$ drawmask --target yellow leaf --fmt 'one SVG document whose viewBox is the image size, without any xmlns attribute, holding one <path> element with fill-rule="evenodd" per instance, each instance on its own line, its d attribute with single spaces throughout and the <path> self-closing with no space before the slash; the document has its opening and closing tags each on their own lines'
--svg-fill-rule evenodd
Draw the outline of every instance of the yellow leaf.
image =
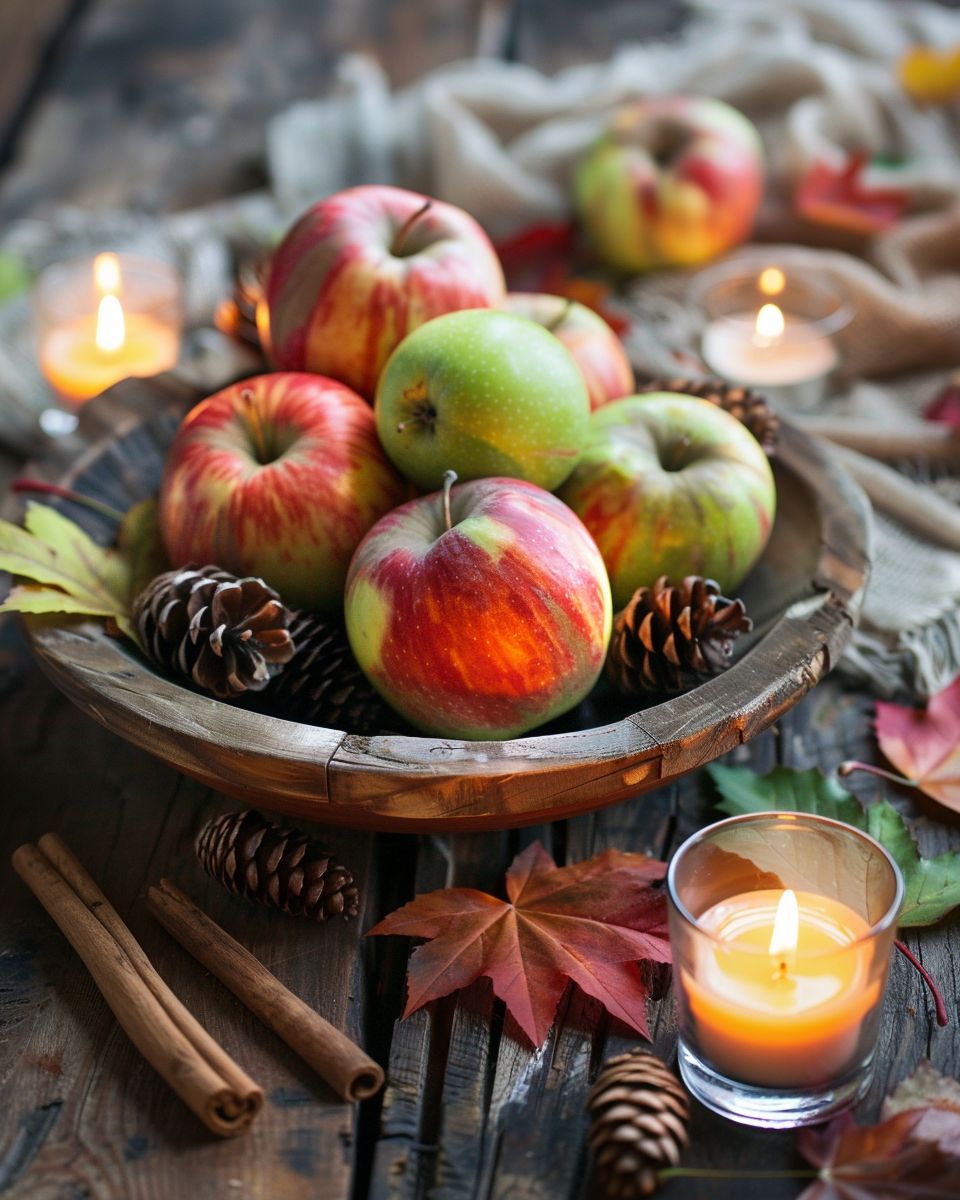
<svg viewBox="0 0 960 1200">
<path fill-rule="evenodd" d="M 944 52 L 930 46 L 916 46 L 909 51 L 899 60 L 898 73 L 901 84 L 911 99 L 920 104 L 938 104 L 947 103 L 960 97 L 960 45 Z"/>
<path fill-rule="evenodd" d="M 112 609 L 105 606 L 97 610 L 90 602 L 77 598 L 57 589 L 39 585 L 22 585 L 13 588 L 0 606 L 0 612 L 43 613 L 60 612 L 96 616 L 112 616 Z"/>
<path fill-rule="evenodd" d="M 99 546 L 77 525 L 46 506 L 31 503 L 27 509 L 26 530 L 0 519 L 0 569 L 51 589 L 58 589 L 75 602 L 69 611 L 85 612 L 91 615 L 126 615 L 130 580 L 129 566 L 117 552 Z M 68 611 L 47 609 L 42 611 Z"/>
<path fill-rule="evenodd" d="M 127 563 L 119 554 L 98 545 L 78 525 L 49 506 L 31 502 L 27 506 L 24 524 L 28 531 L 56 552 L 63 571 L 76 581 L 78 587 L 92 594 L 105 591 L 114 597 L 116 603 L 125 604 L 129 589 L 130 572 Z"/>
</svg>

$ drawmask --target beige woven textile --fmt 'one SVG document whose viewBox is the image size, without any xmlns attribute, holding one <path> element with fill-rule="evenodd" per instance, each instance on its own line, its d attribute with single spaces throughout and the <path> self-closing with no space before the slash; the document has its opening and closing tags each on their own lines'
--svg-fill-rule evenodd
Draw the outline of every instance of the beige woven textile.
<svg viewBox="0 0 960 1200">
<path fill-rule="evenodd" d="M 190 312 L 200 323 L 229 284 L 229 240 L 278 232 L 292 215 L 324 194 L 358 182 L 392 182 L 426 191 L 469 209 L 496 235 L 569 215 L 569 180 L 574 164 L 614 107 L 636 96 L 680 91 L 720 96 L 756 121 L 766 144 L 771 186 L 757 229 L 775 257 L 777 240 L 843 286 L 857 311 L 843 338 L 844 377 L 820 414 L 798 414 L 798 421 L 829 419 L 849 448 L 838 450 L 877 506 L 877 556 L 863 621 L 843 668 L 882 695 L 926 696 L 960 671 L 960 526 L 956 479 L 926 449 L 931 427 L 918 414 L 960 363 L 960 105 L 925 110 L 909 102 L 895 79 L 895 60 L 915 42 L 947 47 L 960 43 L 960 13 L 931 4 L 872 0 L 720 0 L 695 5 L 696 15 L 679 37 L 662 44 L 626 45 L 607 62 L 573 68 L 549 77 L 522 65 L 479 59 L 447 66 L 393 95 L 376 63 L 355 55 L 342 60 L 332 98 L 292 106 L 267 129 L 272 192 L 164 219 L 64 210 L 49 224 L 25 221 L 8 229 L 2 241 L 37 267 L 125 232 L 138 246 L 159 248 L 178 262 L 188 282 Z M 789 198 L 796 181 L 816 159 L 839 163 L 854 149 L 896 165 L 869 168 L 867 183 L 907 189 L 908 215 L 897 229 L 868 243 L 805 225 L 792 216 Z M 629 349 L 641 370 L 676 373 L 675 350 L 696 351 L 699 315 L 689 302 L 689 273 L 660 273 L 632 284 L 624 300 L 640 319 Z M 22 301 L 0 310 L 0 438 L 26 445 L 36 415 L 23 400 L 37 384 Z M 904 474 L 850 449 L 878 438 L 904 446 Z M 191 344 L 191 363 L 202 380 L 210 333 L 200 333 Z"/>
<path fill-rule="evenodd" d="M 960 512 L 953 478 L 920 484 L 849 449 L 865 436 L 875 443 L 879 432 L 901 441 L 909 475 L 943 474 L 922 452 L 931 432 L 921 410 L 960 364 L 960 104 L 934 110 L 917 107 L 903 94 L 894 72 L 898 57 L 917 42 L 947 48 L 960 42 L 960 14 L 935 5 L 857 0 L 785 0 L 779 3 L 728 0 L 697 6 L 698 14 L 678 39 L 659 45 L 626 46 L 608 62 L 546 77 L 523 66 L 492 61 L 455 64 L 392 96 L 375 64 L 354 57 L 342 63 L 339 98 L 296 106 L 273 123 L 268 144 L 275 192 L 289 209 L 347 183 L 380 179 L 418 188 L 467 207 L 494 233 L 506 234 L 531 223 L 569 217 L 569 174 L 611 109 L 635 96 L 682 91 L 714 95 L 732 102 L 756 122 L 764 139 L 771 176 L 770 196 L 757 226 L 773 261 L 789 251 L 791 261 L 837 280 L 854 306 L 855 317 L 842 336 L 843 375 L 820 417 L 845 418 L 844 463 L 867 490 L 877 510 L 875 567 L 860 628 L 842 666 L 878 694 L 923 697 L 945 685 L 960 669 Z M 790 197 L 796 182 L 817 159 L 839 164 L 854 150 L 898 165 L 868 170 L 868 185 L 902 187 L 909 196 L 908 216 L 895 230 L 870 241 L 804 223 L 791 214 Z M 638 321 L 629 347 L 637 367 L 653 375 L 676 374 L 676 351 L 697 352 L 700 316 L 689 303 L 690 273 L 659 273 L 628 288 L 627 301 Z M 730 255 L 757 254 L 753 246 Z"/>
</svg>

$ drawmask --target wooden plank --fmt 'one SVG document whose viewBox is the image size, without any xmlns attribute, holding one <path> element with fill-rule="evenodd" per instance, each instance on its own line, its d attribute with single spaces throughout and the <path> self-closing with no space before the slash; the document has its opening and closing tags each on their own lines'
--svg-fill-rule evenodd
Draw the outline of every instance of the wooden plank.
<svg viewBox="0 0 960 1200">
<path fill-rule="evenodd" d="M 387 1069 L 387 1082 L 378 1129 L 373 1131 L 372 1168 L 369 1195 L 380 1200 L 409 1200 L 422 1195 L 433 1174 L 436 1149 L 433 1132 L 437 1109 L 435 1092 L 439 1087 L 446 1059 L 446 1046 L 449 1035 L 449 1005 L 440 1005 L 431 1011 L 424 1009 L 393 1025 Z M 413 892 L 417 894 L 448 886 L 452 877 L 452 862 L 447 845 L 438 839 L 427 839 L 419 846 Z M 405 939 L 391 937 L 376 940 L 386 945 L 398 986 L 391 1011 L 399 1012 L 405 993 L 405 979 L 409 950 Z"/>
<path fill-rule="evenodd" d="M 347 1196 L 351 1184 L 355 1110 L 339 1101 L 291 1052 L 181 950 L 149 916 L 141 899 L 144 885 L 167 873 L 307 1002 L 353 1036 L 361 1036 L 366 995 L 358 943 L 365 920 L 319 924 L 295 919 L 236 899 L 201 874 L 189 845 L 198 823 L 225 802 L 87 721 L 35 675 L 5 705 L 0 741 L 6 795 L 18 801 L 5 807 L 2 841 L 5 852 L 53 827 L 59 830 L 104 887 L 172 989 L 264 1088 L 266 1108 L 247 1136 L 226 1143 L 206 1133 L 125 1039 L 78 959 L 27 891 L 9 870 L 0 874 L 0 902 L 6 921 L 0 1018 L 5 1037 L 3 1080 L 17 1082 L 10 1102 L 0 1107 L 0 1176 L 17 1196 L 49 1197 L 84 1193 L 107 1199 L 191 1194 L 200 1200 L 234 1194 L 297 1198 L 309 1184 L 329 1186 L 331 1196 Z M 372 838 L 343 834 L 336 843 L 340 858 L 355 869 L 365 889 L 372 872 Z"/>
<path fill-rule="evenodd" d="M 0 44 L 4 50 L 4 69 L 0 76 L 0 165 L 4 165 L 16 137 L 17 128 L 34 93 L 51 65 L 51 54 L 78 9 L 77 0 L 6 0 L 0 7 Z"/>
<path fill-rule="evenodd" d="M 86 208 L 180 209 L 210 202 L 263 184 L 264 129 L 267 119 L 295 101 L 324 95 L 335 85 L 337 57 L 348 50 L 364 50 L 379 58 L 393 83 L 402 85 L 438 63 L 472 54 L 476 37 L 476 7 L 453 0 L 420 0 L 400 6 L 381 0 L 342 4 L 329 0 L 279 0 L 267 6 L 256 0 L 176 0 L 163 4 L 131 4 L 124 0 L 100 0 L 86 19 L 53 88 L 37 107 L 21 138 L 16 162 L 0 189 L 0 213 L 6 219 L 27 214 L 35 216 L 56 203 L 70 202 Z"/>
<path fill-rule="evenodd" d="M 525 0 L 518 7 L 511 48 L 514 57 L 543 71 L 552 72 L 569 65 L 605 60 L 626 44 L 673 35 L 681 28 L 689 10 L 682 0 L 660 0 L 656 3 L 638 3 L 634 0 L 596 0 L 588 5 L 572 3 L 552 4 L 545 0 Z"/>
</svg>

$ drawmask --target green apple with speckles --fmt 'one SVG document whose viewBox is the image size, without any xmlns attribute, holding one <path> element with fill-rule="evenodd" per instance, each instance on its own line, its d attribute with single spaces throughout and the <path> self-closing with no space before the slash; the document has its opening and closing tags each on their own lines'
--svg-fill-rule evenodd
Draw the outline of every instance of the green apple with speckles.
<svg viewBox="0 0 960 1200">
<path fill-rule="evenodd" d="M 613 401 L 593 412 L 583 457 L 558 494 L 578 515 L 596 540 L 609 574 L 615 610 L 626 605 L 637 588 L 652 586 L 661 574 L 677 582 L 689 574 L 715 579 L 727 593 L 736 588 L 757 561 L 770 535 L 776 508 L 775 481 L 766 454 L 751 432 L 728 412 L 705 400 L 675 393 L 652 393 Z"/>
<path fill-rule="evenodd" d="M 525 480 L 550 491 L 560 486 L 576 465 L 587 433 L 590 404 L 584 379 L 572 355 L 550 332 L 531 319 L 479 308 L 439 316 L 415 330 L 394 350 L 378 382 L 375 405 L 377 431 L 388 457 L 405 476 L 424 489 L 440 488 L 445 470 L 453 469 L 462 481 L 501 475 Z"/>
</svg>

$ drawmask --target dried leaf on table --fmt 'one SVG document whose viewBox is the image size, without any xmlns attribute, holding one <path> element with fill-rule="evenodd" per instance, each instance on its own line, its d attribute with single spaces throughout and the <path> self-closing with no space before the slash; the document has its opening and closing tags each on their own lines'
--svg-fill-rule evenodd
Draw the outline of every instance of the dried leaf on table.
<svg viewBox="0 0 960 1200">
<path fill-rule="evenodd" d="M 712 764 L 706 768 L 723 798 L 719 807 L 731 815 L 777 810 L 811 813 L 842 821 L 868 833 L 885 847 L 898 864 L 904 877 L 905 891 L 899 922 L 900 927 L 926 926 L 937 922 L 960 904 L 960 851 L 946 851 L 932 860 L 921 856 L 902 816 L 888 801 L 880 801 L 866 809 L 835 780 L 815 770 L 797 771 L 779 766 L 763 777 L 748 769 Z"/>
<path fill-rule="evenodd" d="M 876 706 L 876 729 L 880 747 L 887 759 L 912 783 L 928 796 L 955 811 L 960 811 L 960 675 L 950 685 L 931 698 L 924 709 L 913 709 L 879 701 Z"/>
<path fill-rule="evenodd" d="M 954 429 L 960 428 L 960 382 L 951 382 L 941 389 L 923 411 L 923 416 L 928 420 L 935 421 L 949 426 Z"/>
<path fill-rule="evenodd" d="M 531 225 L 497 244 L 497 252 L 503 266 L 509 290 L 548 293 L 581 303 L 601 316 L 620 338 L 631 328 L 626 311 L 615 304 L 614 289 L 609 278 L 595 276 L 596 263 L 578 237 L 576 226 L 571 221 Z"/>
<path fill-rule="evenodd" d="M 797 1145 L 801 1154 L 820 1171 L 820 1177 L 803 1192 L 799 1200 L 905 1200 L 953 1198 L 960 1194 L 960 1109 L 956 1105 L 957 1083 L 941 1076 L 927 1063 L 910 1079 L 901 1084 L 884 1105 L 882 1122 L 872 1126 L 859 1126 L 848 1113 L 836 1119 L 821 1130 L 803 1129 L 798 1136 Z"/>
<path fill-rule="evenodd" d="M 928 1060 L 924 1058 L 912 1075 L 901 1082 L 884 1102 L 881 1115 L 885 1119 L 904 1111 L 924 1106 L 950 1109 L 960 1115 L 960 1081 L 940 1074 Z"/>
<path fill-rule="evenodd" d="M 15 587 L 0 606 L 0 611 L 67 612 L 122 618 L 126 616 L 130 583 L 130 567 L 121 553 L 97 545 L 79 526 L 48 506 L 32 503 L 27 506 L 24 528 L 0 520 L 0 569 L 33 582 L 27 586 Z"/>
<path fill-rule="evenodd" d="M 798 214 L 816 223 L 867 235 L 887 230 L 899 221 L 905 209 L 908 197 L 905 190 L 897 188 L 870 188 L 863 183 L 861 177 L 868 158 L 863 154 L 852 154 L 839 169 L 823 161 L 816 161 L 799 184 L 794 195 L 794 206 Z"/>
<path fill-rule="evenodd" d="M 647 990 L 639 972 L 638 959 L 670 962 L 664 894 L 649 885 L 665 874 L 665 864 L 641 855 L 609 850 L 584 862 L 560 868 L 538 842 L 517 856 L 506 874 L 507 901 L 470 888 L 448 888 L 419 896 L 370 929 L 370 935 L 394 934 L 433 939 L 412 954 L 408 971 L 406 1017 L 427 1003 L 486 976 L 532 1043 L 539 1045 L 545 1040 L 568 978 L 632 1028 L 648 1037 L 645 1009 Z"/>
</svg>

